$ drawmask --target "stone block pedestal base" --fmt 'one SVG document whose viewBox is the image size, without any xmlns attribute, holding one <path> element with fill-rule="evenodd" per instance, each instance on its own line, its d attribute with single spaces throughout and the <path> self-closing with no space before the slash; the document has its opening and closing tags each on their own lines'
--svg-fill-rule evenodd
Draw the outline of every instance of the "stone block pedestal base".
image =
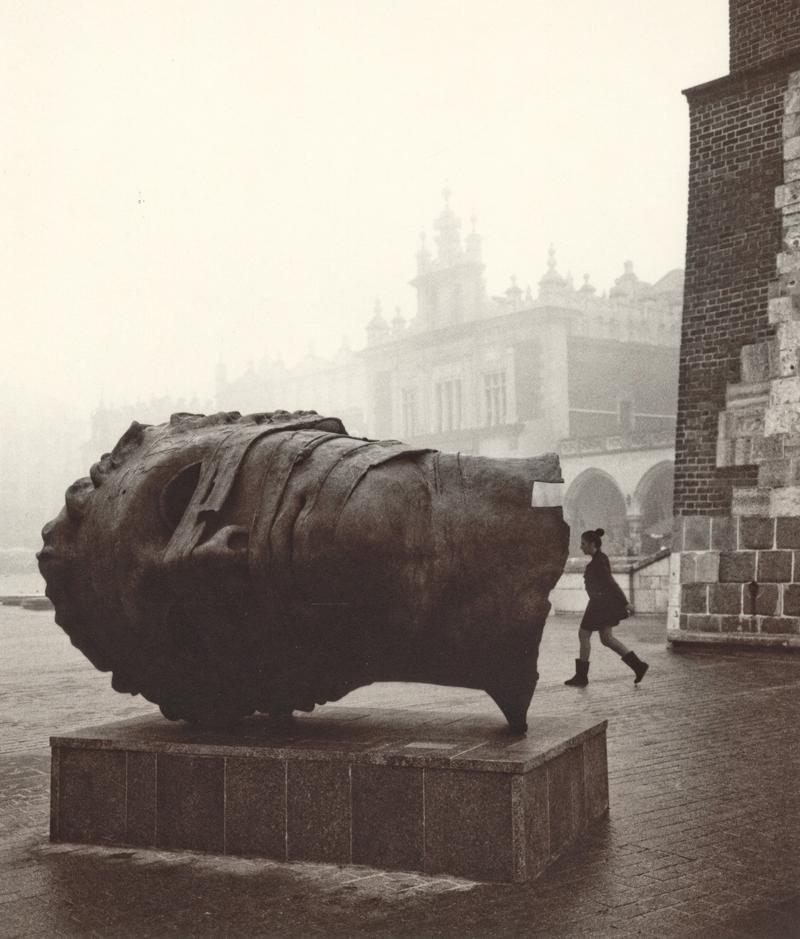
<svg viewBox="0 0 800 939">
<path fill-rule="evenodd" d="M 89 728 L 52 739 L 51 839 L 58 841 L 179 849 L 286 860 L 342 863 L 455 875 L 478 880 L 523 882 L 534 878 L 608 808 L 606 724 L 579 717 L 533 717 L 526 737 L 510 735 L 499 718 L 448 713 L 330 707 L 282 723 L 254 716 L 231 732 L 202 731 L 154 717 Z"/>
</svg>

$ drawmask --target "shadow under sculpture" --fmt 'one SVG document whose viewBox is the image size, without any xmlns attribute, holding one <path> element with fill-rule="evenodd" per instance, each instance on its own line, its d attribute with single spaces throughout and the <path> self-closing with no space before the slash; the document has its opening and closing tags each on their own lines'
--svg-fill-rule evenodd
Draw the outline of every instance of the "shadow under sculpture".
<svg viewBox="0 0 800 939">
<path fill-rule="evenodd" d="M 222 726 L 257 711 L 279 716 L 331 701 L 374 681 L 420 682 L 483 689 L 496 701 L 514 732 L 526 731 L 526 714 L 536 685 L 538 649 L 549 608 L 548 595 L 564 569 L 569 532 L 560 507 L 533 508 L 530 497 L 534 483 L 562 481 L 556 454 L 527 459 L 492 459 L 413 448 L 395 441 L 372 441 L 349 436 L 340 420 L 308 412 L 256 414 L 174 415 L 166 425 L 133 424 L 113 449 L 67 490 L 65 509 L 44 528 L 39 563 L 60 626 L 98 669 L 112 672 L 112 687 L 156 702 L 166 717 Z"/>
</svg>

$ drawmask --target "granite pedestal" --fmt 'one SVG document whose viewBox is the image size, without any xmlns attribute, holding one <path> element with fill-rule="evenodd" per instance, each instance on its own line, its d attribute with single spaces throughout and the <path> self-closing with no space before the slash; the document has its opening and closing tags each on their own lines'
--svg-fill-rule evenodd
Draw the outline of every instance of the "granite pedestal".
<svg viewBox="0 0 800 939">
<path fill-rule="evenodd" d="M 52 739 L 51 839 L 57 841 L 178 849 L 288 860 L 357 864 L 455 875 L 478 880 L 523 882 L 534 878 L 608 808 L 606 724 L 583 717 L 532 717 L 526 737 L 511 735 L 498 718 L 448 712 L 329 707 L 281 723 L 254 716 L 232 731 L 207 731 L 153 717 L 88 728 Z"/>
</svg>

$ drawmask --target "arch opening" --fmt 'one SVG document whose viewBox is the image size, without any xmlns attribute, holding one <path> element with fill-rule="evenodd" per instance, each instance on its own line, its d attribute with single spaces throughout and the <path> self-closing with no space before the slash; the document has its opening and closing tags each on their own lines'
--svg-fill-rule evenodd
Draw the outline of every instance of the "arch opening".
<svg viewBox="0 0 800 939">
<path fill-rule="evenodd" d="M 608 555 L 621 555 L 626 553 L 627 528 L 627 514 L 624 496 L 611 476 L 599 469 L 587 469 L 573 481 L 566 495 L 564 505 L 564 515 L 570 527 L 570 556 L 581 556 L 580 535 L 585 530 L 601 528 L 605 530 L 603 549 Z"/>
<path fill-rule="evenodd" d="M 637 486 L 636 497 L 641 516 L 641 543 L 639 551 L 645 556 L 671 546 L 672 536 L 673 489 L 674 467 L 672 461 L 663 461 L 650 469 L 644 475 Z"/>
</svg>

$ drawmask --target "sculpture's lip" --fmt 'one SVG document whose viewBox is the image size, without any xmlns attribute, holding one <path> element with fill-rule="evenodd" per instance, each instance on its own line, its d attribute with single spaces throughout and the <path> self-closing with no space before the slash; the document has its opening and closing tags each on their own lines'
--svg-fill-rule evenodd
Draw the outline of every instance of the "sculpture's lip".
<svg viewBox="0 0 800 939">
<path fill-rule="evenodd" d="M 45 594 L 53 603 L 56 609 L 56 622 L 63 626 L 68 621 L 74 620 L 72 579 L 74 571 L 73 556 L 69 548 L 70 540 L 70 530 L 73 524 L 65 507 L 58 516 L 47 523 L 42 530 L 43 547 L 35 554 L 39 571 L 45 582 Z"/>
<path fill-rule="evenodd" d="M 46 594 L 52 599 L 51 592 L 55 591 L 60 595 L 63 591 L 67 577 L 68 562 L 64 555 L 52 546 L 46 546 L 36 554 L 39 570 L 46 583 Z"/>
</svg>

